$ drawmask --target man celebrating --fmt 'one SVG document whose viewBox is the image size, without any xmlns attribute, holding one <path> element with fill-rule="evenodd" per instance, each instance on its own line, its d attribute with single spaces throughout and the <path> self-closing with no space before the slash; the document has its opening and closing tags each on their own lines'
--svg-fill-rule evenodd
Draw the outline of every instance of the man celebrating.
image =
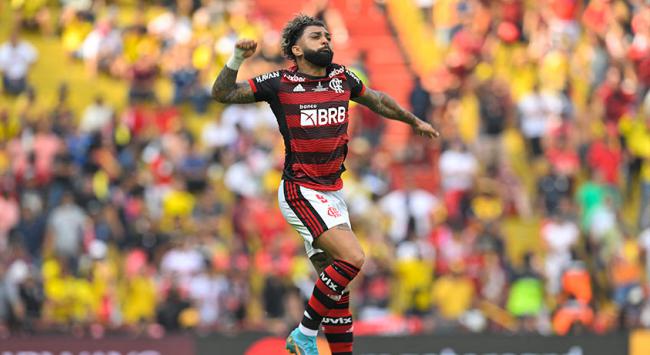
<svg viewBox="0 0 650 355">
<path fill-rule="evenodd" d="M 366 88 L 359 78 L 343 66 L 332 63 L 333 52 L 330 46 L 331 37 L 323 22 L 305 15 L 298 15 L 286 25 L 282 33 L 282 52 L 297 65 L 287 69 L 267 73 L 244 82 L 236 82 L 237 73 L 242 61 L 255 53 L 257 42 L 250 40 L 239 40 L 235 46 L 235 51 L 213 84 L 212 97 L 221 103 L 249 103 L 257 101 L 268 101 L 277 119 L 285 146 L 285 161 L 282 180 L 278 193 L 280 207 L 286 221 L 303 237 L 308 256 L 320 274 L 299 326 L 287 338 L 287 349 L 292 353 L 300 355 L 317 355 L 316 336 L 322 322 L 333 355 L 352 354 L 353 331 L 347 286 L 357 275 L 364 261 L 364 252 L 351 228 L 347 208 L 340 191 L 342 187 L 341 175 L 345 169 L 344 162 L 347 152 L 348 102 L 353 100 L 388 118 L 411 124 L 417 134 L 432 138 L 440 135 L 433 127 L 399 106 L 393 99 L 384 93 Z"/>
</svg>

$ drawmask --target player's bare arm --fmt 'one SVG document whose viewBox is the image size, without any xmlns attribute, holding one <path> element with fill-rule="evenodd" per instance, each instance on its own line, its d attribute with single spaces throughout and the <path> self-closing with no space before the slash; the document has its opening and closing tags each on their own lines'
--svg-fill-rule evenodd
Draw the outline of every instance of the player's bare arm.
<svg viewBox="0 0 650 355">
<path fill-rule="evenodd" d="M 239 67 L 243 61 L 253 55 L 256 49 L 257 45 L 256 41 L 243 39 L 236 42 L 235 47 L 235 52 L 221 71 L 215 81 L 212 87 L 212 97 L 217 101 L 224 103 L 251 103 L 255 101 L 253 92 L 249 84 L 245 82 L 236 82 Z"/>
<path fill-rule="evenodd" d="M 373 111 L 387 118 L 397 120 L 408 124 L 412 126 L 417 134 L 431 138 L 439 137 L 439 132 L 429 123 L 419 119 L 413 114 L 399 105 L 394 99 L 385 93 L 366 87 L 363 95 L 352 99 L 352 100 L 369 108 Z"/>
</svg>

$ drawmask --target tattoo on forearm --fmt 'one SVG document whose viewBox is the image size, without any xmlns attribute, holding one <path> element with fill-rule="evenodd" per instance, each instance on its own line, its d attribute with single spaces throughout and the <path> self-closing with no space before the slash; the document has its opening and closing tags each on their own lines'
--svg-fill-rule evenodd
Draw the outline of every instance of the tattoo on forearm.
<svg viewBox="0 0 650 355">
<path fill-rule="evenodd" d="M 218 101 L 226 103 L 247 103 L 254 102 L 254 96 L 251 89 L 247 83 L 240 84 L 236 83 L 238 71 L 231 69 L 226 66 L 224 66 L 212 86 L 212 97 Z"/>
<path fill-rule="evenodd" d="M 225 65 L 219 74 L 214 83 L 212 89 L 213 94 L 222 91 L 231 89 L 235 87 L 238 71 L 230 69 Z"/>
<path fill-rule="evenodd" d="M 373 111 L 387 118 L 401 121 L 411 125 L 415 124 L 415 116 L 400 106 L 394 99 L 382 92 L 374 91 L 364 98 L 357 100 L 357 101 L 371 109 Z"/>
<path fill-rule="evenodd" d="M 409 112 L 403 108 L 392 98 L 384 93 L 378 93 L 381 106 L 384 107 L 386 112 L 387 112 L 386 117 L 396 119 L 403 122 L 413 125 L 415 122 L 414 115 Z"/>
</svg>

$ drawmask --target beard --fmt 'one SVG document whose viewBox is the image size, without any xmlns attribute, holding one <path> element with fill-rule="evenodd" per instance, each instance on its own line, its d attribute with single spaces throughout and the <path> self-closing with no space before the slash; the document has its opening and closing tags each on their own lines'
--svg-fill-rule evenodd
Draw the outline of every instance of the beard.
<svg viewBox="0 0 650 355">
<path fill-rule="evenodd" d="M 325 67 L 329 66 L 332 62 L 333 57 L 334 53 L 331 49 L 329 50 L 319 50 L 315 51 L 308 49 L 303 50 L 304 54 L 304 58 L 311 63 L 317 66 L 321 67 Z"/>
</svg>

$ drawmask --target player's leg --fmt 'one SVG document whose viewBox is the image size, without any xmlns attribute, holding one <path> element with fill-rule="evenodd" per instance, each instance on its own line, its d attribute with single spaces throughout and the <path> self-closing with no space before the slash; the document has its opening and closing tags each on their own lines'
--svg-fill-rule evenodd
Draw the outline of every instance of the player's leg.
<svg viewBox="0 0 650 355">
<path fill-rule="evenodd" d="M 307 209 L 312 211 L 314 222 L 324 226 L 323 230 L 314 240 L 312 247 L 323 251 L 331 261 L 319 274 L 312 296 L 309 301 L 299 328 L 304 334 L 315 335 L 322 321 L 331 347 L 332 351 L 337 354 L 344 354 L 351 353 L 352 345 L 352 319 L 349 309 L 349 295 L 346 288 L 350 282 L 357 274 L 364 261 L 364 254 L 360 244 L 351 229 L 347 207 L 340 192 L 321 192 L 299 187 L 295 192 L 301 195 L 306 202 Z M 319 254 L 309 253 L 311 259 L 315 258 L 319 262 Z M 317 267 L 327 263 L 321 261 Z"/>
<path fill-rule="evenodd" d="M 330 311 L 336 307 L 337 302 L 347 300 L 342 295 L 350 281 L 356 276 L 363 261 L 364 256 L 359 243 L 351 230 L 347 209 L 340 193 L 334 192 L 321 192 L 302 187 L 292 182 L 284 181 L 279 190 L 280 207 L 286 220 L 303 236 L 310 258 L 322 250 L 314 249 L 319 247 L 327 248 L 326 252 L 334 258 L 331 265 L 326 266 L 320 274 L 300 325 L 291 334 L 287 340 L 287 348 L 295 353 L 317 354 L 317 350 L 312 351 L 318 329 L 324 317 L 328 315 Z M 346 322 L 350 321 L 352 317 L 347 317 Z"/>
<path fill-rule="evenodd" d="M 339 225 L 324 232 L 315 241 L 314 246 L 323 250 L 332 257 L 333 261 L 331 265 L 327 266 L 320 275 L 314 287 L 312 295 L 308 303 L 299 328 L 305 335 L 315 336 L 324 317 L 329 315 L 330 311 L 334 309 L 338 301 L 342 299 L 344 292 L 348 285 L 357 275 L 364 259 L 364 255 L 358 240 L 347 225 Z M 346 322 L 350 320 L 340 320 Z"/>
<path fill-rule="evenodd" d="M 314 264 L 317 270 L 323 269 L 329 265 L 327 260 L 323 258 L 326 254 L 322 250 L 318 250 L 313 247 L 312 242 L 316 233 L 320 233 L 321 229 L 316 228 L 312 218 L 307 215 L 305 210 L 306 202 L 298 197 L 293 186 L 282 180 L 278 190 L 278 199 L 280 209 L 285 219 L 299 234 L 304 240 L 307 255 L 310 260 L 314 257 L 317 262 Z M 302 355 L 309 355 L 318 354 L 315 336 L 307 336 L 301 332 L 296 327 L 287 338 L 286 347 L 291 353 Z"/>
<path fill-rule="evenodd" d="M 353 319 L 349 307 L 350 293 L 348 288 L 346 291 L 336 303 L 334 307 L 323 320 L 323 330 L 331 351 L 333 355 L 345 355 L 352 354 L 353 346 Z M 319 275 L 323 272 L 326 267 L 332 264 L 333 260 L 326 252 L 321 252 L 313 255 L 310 259 L 316 270 Z"/>
</svg>

